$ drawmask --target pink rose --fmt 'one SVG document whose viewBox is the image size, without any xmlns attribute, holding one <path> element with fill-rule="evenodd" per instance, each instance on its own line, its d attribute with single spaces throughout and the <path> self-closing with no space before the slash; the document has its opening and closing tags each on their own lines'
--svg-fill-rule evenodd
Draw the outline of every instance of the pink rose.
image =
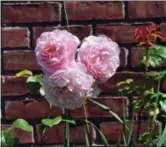
<svg viewBox="0 0 166 147">
<path fill-rule="evenodd" d="M 45 76 L 44 84 L 46 95 L 47 101 L 56 106 L 65 108 L 69 109 L 73 109 L 82 106 L 84 102 L 84 97 L 90 96 L 90 95 L 92 92 L 92 87 L 94 80 L 92 76 L 87 74 L 85 66 L 83 64 L 72 61 L 74 62 L 71 63 L 63 69 L 61 69 L 54 73 L 50 76 Z"/>
<path fill-rule="evenodd" d="M 62 68 L 67 64 L 76 58 L 75 57 L 76 50 L 80 42 L 78 38 L 67 31 L 65 30 L 58 30 L 58 29 L 51 32 L 43 32 L 37 40 L 37 44 L 35 49 L 35 53 L 37 58 L 37 61 L 40 66 L 42 66 L 42 69 L 46 72 L 52 73 Z"/>
<path fill-rule="evenodd" d="M 120 54 L 120 50 L 118 44 L 114 42 L 109 38 L 105 36 L 90 36 L 84 39 L 82 44 L 78 51 L 78 58 L 77 56 L 78 61 L 83 63 L 87 68 L 88 73 L 92 75 L 97 81 L 98 82 L 104 82 L 106 81 L 115 74 L 116 70 L 118 67 L 120 63 L 119 54 Z"/>
</svg>

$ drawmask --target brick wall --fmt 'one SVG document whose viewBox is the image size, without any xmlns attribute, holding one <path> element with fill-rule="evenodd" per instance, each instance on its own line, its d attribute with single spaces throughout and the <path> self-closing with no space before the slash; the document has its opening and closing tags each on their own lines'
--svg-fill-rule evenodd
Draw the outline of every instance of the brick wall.
<svg viewBox="0 0 166 147">
<path fill-rule="evenodd" d="M 30 94 L 26 87 L 25 78 L 16 78 L 15 75 L 18 71 L 25 69 L 29 69 L 36 73 L 40 73 L 40 67 L 37 65 L 34 53 L 34 49 L 36 42 L 36 40 L 43 31 L 50 31 L 56 28 L 66 28 L 66 24 L 62 2 L 2 2 L 2 70 L 1 80 L 2 86 L 1 92 L 2 96 L 2 117 L 3 129 L 7 128 L 14 119 L 23 118 L 29 121 L 29 123 L 33 125 L 33 133 L 26 133 L 17 129 L 13 134 L 21 141 L 21 147 L 27 146 L 36 147 L 40 144 L 63 144 L 63 133 L 62 124 L 48 130 L 47 131 L 42 140 L 41 139 L 41 127 L 40 122 L 41 118 L 46 118 L 49 114 L 49 106 L 47 102 L 37 94 Z M 121 80 L 128 78 L 132 78 L 139 82 L 144 79 L 143 73 L 144 69 L 140 66 L 140 57 L 142 49 L 136 47 L 136 42 L 134 39 L 134 32 L 136 27 L 144 27 L 148 24 L 154 23 L 160 25 L 162 32 L 166 34 L 166 2 L 112 2 L 78 2 L 67 2 L 66 7 L 70 25 L 70 31 L 81 39 L 82 39 L 90 34 L 103 34 L 107 35 L 119 44 L 121 48 L 121 63 L 117 73 L 105 84 L 101 85 L 102 91 L 102 95 L 96 100 L 107 105 L 120 116 L 122 116 L 122 110 L 123 102 L 126 107 L 126 113 L 129 120 L 131 116 L 130 110 L 131 110 L 132 97 L 119 97 L 117 94 L 117 90 L 116 83 Z M 105 112 L 93 105 L 88 103 L 86 107 L 89 118 L 101 129 L 113 146 L 113 145 L 122 134 L 122 126 L 119 124 Z M 78 127 L 71 126 L 70 131 L 71 142 L 75 144 L 79 144 L 79 147 L 84 146 L 85 142 L 84 133 L 83 135 L 84 126 L 80 124 Z M 102 143 L 93 128 L 91 128 L 91 137 L 94 143 L 97 146 Z M 71 111 L 71 115 L 76 118 L 84 117 L 84 113 L 82 108 Z M 58 108 L 53 108 L 50 115 L 55 117 L 63 112 Z M 147 128 L 147 121 L 144 120 L 141 130 L 143 133 Z M 166 78 L 162 84 L 162 91 L 166 91 Z M 166 59 L 162 65 L 162 69 L 166 69 Z M 137 124 L 136 122 L 133 133 L 136 136 Z M 166 45 L 166 40 L 160 40 L 161 44 Z M 149 69 L 152 70 L 159 70 L 157 69 Z"/>
</svg>

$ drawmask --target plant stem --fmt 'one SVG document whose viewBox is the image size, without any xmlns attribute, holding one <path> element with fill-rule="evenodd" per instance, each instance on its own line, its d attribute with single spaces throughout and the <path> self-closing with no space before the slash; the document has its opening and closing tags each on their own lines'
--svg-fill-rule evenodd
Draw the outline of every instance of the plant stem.
<svg viewBox="0 0 166 147">
<path fill-rule="evenodd" d="M 91 144 L 90 135 L 90 131 L 88 121 L 86 108 L 84 103 L 84 107 L 83 105 L 84 109 L 84 111 L 86 123 L 86 128 L 88 135 L 87 133 L 88 137 L 89 144 Z"/>
<path fill-rule="evenodd" d="M 69 123 L 67 122 L 65 122 L 64 129 L 64 147 L 70 147 L 70 142 L 69 129 Z M 69 113 L 67 109 L 64 109 L 64 112 L 65 116 L 68 116 L 68 112 Z"/>
</svg>

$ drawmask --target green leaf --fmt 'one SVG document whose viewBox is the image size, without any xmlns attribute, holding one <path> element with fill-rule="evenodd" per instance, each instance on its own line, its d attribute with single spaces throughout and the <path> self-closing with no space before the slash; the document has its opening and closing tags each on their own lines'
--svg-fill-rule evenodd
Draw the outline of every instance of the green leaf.
<svg viewBox="0 0 166 147">
<path fill-rule="evenodd" d="M 30 125 L 29 124 L 26 120 L 22 119 L 18 119 L 16 120 L 12 123 L 12 127 L 13 129 L 16 128 L 22 129 L 22 130 L 30 132 L 32 131 L 32 126 Z"/>
<path fill-rule="evenodd" d="M 163 61 L 163 59 L 159 56 L 155 55 L 151 55 L 149 58 L 148 62 L 150 66 L 156 68 L 156 67 L 160 67 Z M 143 59 L 141 61 L 142 64 L 146 65 L 146 56 L 143 56 Z"/>
<path fill-rule="evenodd" d="M 121 81 L 117 83 L 116 86 L 120 86 L 126 84 L 126 81 Z"/>
<path fill-rule="evenodd" d="M 159 138 L 159 140 L 157 144 L 157 147 L 161 147 L 162 145 L 165 146 L 166 146 L 166 126 L 164 130 L 163 131 L 163 132 Z"/>
<path fill-rule="evenodd" d="M 155 54 L 159 55 L 160 57 L 162 57 L 162 58 L 166 58 L 166 46 L 156 45 L 153 48 L 154 48 L 153 50 L 155 51 Z M 150 51 L 151 49 L 149 50 Z M 155 50 L 154 49 L 155 49 Z"/>
<path fill-rule="evenodd" d="M 126 82 L 128 84 L 132 83 L 134 80 L 132 79 L 127 79 Z"/>
<path fill-rule="evenodd" d="M 121 123 L 123 124 L 123 122 L 121 118 L 114 112 L 111 110 L 110 109 L 110 108 L 102 104 L 91 99 L 88 99 L 89 101 L 98 106 L 102 109 L 108 112 L 114 117 Z"/>
<path fill-rule="evenodd" d="M 10 132 L 2 131 L 1 132 L 1 138 L 0 142 L 2 147 L 12 147 L 17 144 L 16 138 L 15 140 L 14 138 Z"/>
<path fill-rule="evenodd" d="M 44 87 L 40 87 L 39 91 L 41 95 L 41 96 L 45 96 L 45 94 Z"/>
<path fill-rule="evenodd" d="M 53 119 L 42 119 L 42 124 L 46 125 L 44 126 L 49 126 L 50 128 L 60 123 L 62 120 L 61 116 L 59 116 Z"/>
<path fill-rule="evenodd" d="M 63 117 L 62 121 L 64 122 L 68 122 L 68 123 L 76 125 L 76 121 L 74 120 L 68 119 L 64 119 Z"/>
<path fill-rule="evenodd" d="M 16 77 L 21 77 L 27 75 L 28 76 L 32 76 L 34 74 L 29 70 L 23 70 L 19 72 L 16 74 Z"/>
<path fill-rule="evenodd" d="M 41 85 L 42 87 L 41 83 L 42 85 L 41 80 L 41 75 L 34 75 L 36 76 L 32 76 L 28 77 L 27 82 L 26 80 L 27 86 L 27 87 L 31 92 L 35 92 L 40 89 Z"/>
<path fill-rule="evenodd" d="M 162 110 L 166 112 L 166 99 L 165 101 L 161 101 L 159 102 L 162 109 Z"/>
</svg>

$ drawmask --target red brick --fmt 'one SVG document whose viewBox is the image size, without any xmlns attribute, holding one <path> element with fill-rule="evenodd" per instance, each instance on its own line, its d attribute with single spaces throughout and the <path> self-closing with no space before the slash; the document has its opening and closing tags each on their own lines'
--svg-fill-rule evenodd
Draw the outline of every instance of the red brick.
<svg viewBox="0 0 166 147">
<path fill-rule="evenodd" d="M 17 78 L 14 76 L 1 76 L 2 91 L 1 92 L 2 96 L 15 96 L 24 95 L 28 93 L 28 91 L 26 85 L 26 78 L 22 77 L 21 78 Z"/>
<path fill-rule="evenodd" d="M 166 28 L 166 23 L 161 23 L 160 28 L 161 26 L 161 32 L 164 34 L 165 38 L 165 39 L 162 39 L 163 42 L 166 42 Z"/>
<path fill-rule="evenodd" d="M 109 19 L 122 19 L 123 17 L 123 9 L 122 2 L 67 2 L 66 4 L 67 12 L 69 20 L 96 20 L 100 19 L 104 20 Z"/>
<path fill-rule="evenodd" d="M 120 116 L 124 115 L 123 114 L 122 105 L 123 107 L 123 102 L 124 100 L 124 104 L 127 108 L 127 98 L 125 97 L 101 97 L 97 98 L 92 98 L 92 99 L 109 107 L 109 108 Z M 113 117 L 107 112 L 106 112 L 100 108 L 89 101 L 88 100 L 85 106 L 85 108 L 87 112 L 87 117 L 91 118 L 96 117 L 94 118 L 107 117 Z M 71 113 L 72 117 L 77 118 L 85 118 L 85 112 L 83 106 L 82 108 L 78 108 L 71 111 Z M 127 110 L 126 113 L 127 115 Z"/>
<path fill-rule="evenodd" d="M 73 33 L 75 35 L 81 40 L 85 37 L 86 37 L 91 34 L 92 30 L 90 25 L 86 26 L 71 26 L 69 27 L 72 34 Z M 33 30 L 33 38 L 34 46 L 35 46 L 37 38 L 39 37 L 41 33 L 48 31 L 53 31 L 55 29 L 67 29 L 67 27 L 57 26 L 53 27 L 34 27 Z"/>
<path fill-rule="evenodd" d="M 117 116 L 123 116 L 123 103 L 126 108 L 127 106 L 127 98 L 125 97 L 104 97 L 102 98 L 103 97 L 94 99 L 96 101 L 107 106 L 114 112 L 117 114 L 119 115 Z M 88 113 L 89 117 L 110 117 L 110 116 L 112 117 L 109 113 L 103 110 L 97 106 L 92 103 L 89 102 L 88 105 Z M 127 116 L 127 109 L 125 113 L 126 113 Z"/>
<path fill-rule="evenodd" d="M 120 67 L 123 68 L 127 66 L 128 62 L 128 49 L 124 48 L 121 48 L 120 55 Z"/>
<path fill-rule="evenodd" d="M 32 51 L 4 51 L 3 56 L 4 63 L 3 61 L 4 70 L 7 71 L 22 70 L 26 69 L 33 70 L 39 70 L 41 69 L 39 65 L 37 63 L 35 53 Z"/>
<path fill-rule="evenodd" d="M 14 4 L 3 4 L 2 7 L 2 23 L 22 23 L 39 22 L 50 22 L 59 21 L 60 19 L 60 4 L 58 3 L 53 2 L 49 3 L 39 3 L 27 4 L 21 5 L 20 3 Z"/>
<path fill-rule="evenodd" d="M 18 28 L 2 28 L 2 47 L 12 47 L 10 48 L 19 47 L 28 47 L 29 45 L 29 33 L 27 28 L 20 28 L 16 27 Z"/>
<path fill-rule="evenodd" d="M 112 122 L 104 122 L 106 123 L 101 123 L 100 125 L 100 129 L 104 134 L 106 136 L 107 140 L 114 141 L 116 142 L 120 136 L 122 140 L 123 136 L 122 134 L 123 130 L 123 125 L 115 122 L 114 123 Z M 141 134 L 148 131 L 148 122 L 144 121 L 141 126 L 140 133 Z M 135 122 L 132 132 L 133 132 L 132 135 L 134 137 L 138 136 L 137 135 L 138 124 L 136 123 Z M 157 126 L 155 132 L 157 133 L 158 131 Z M 129 124 L 128 122 L 128 126 L 131 126 L 130 122 Z"/>
<path fill-rule="evenodd" d="M 106 35 L 116 42 L 119 43 L 136 43 L 135 36 L 134 38 L 135 33 L 135 29 L 139 27 L 140 28 L 144 28 L 148 25 L 131 26 L 133 25 L 128 24 L 126 25 L 118 25 L 114 26 L 108 25 L 97 25 L 96 28 L 96 34 L 98 35 L 102 35 L 102 34 Z"/>
<path fill-rule="evenodd" d="M 20 144 L 33 143 L 34 143 L 34 140 L 33 131 L 31 132 L 27 132 L 20 129 L 15 129 L 12 131 L 12 135 L 15 136 L 13 137 L 19 140 Z M 5 130 L 10 127 L 10 125 L 2 124 L 2 130 Z"/>
<path fill-rule="evenodd" d="M 55 107 L 50 111 L 48 102 L 45 100 L 41 100 L 37 101 L 32 99 L 26 99 L 28 100 L 20 101 L 7 101 L 5 107 L 5 113 L 6 119 L 15 119 L 19 118 L 30 119 L 45 118 L 49 115 L 52 116 L 56 116 L 61 114 L 62 112 L 63 111 L 59 108 Z"/>
<path fill-rule="evenodd" d="M 128 14 L 129 18 L 133 19 L 146 18 L 153 18 L 166 17 L 166 2 L 162 1 L 164 2 L 157 1 L 151 2 L 147 1 L 149 2 L 144 1 L 138 2 L 130 1 L 128 4 Z"/>
<path fill-rule="evenodd" d="M 131 65 L 133 68 L 137 68 L 141 67 L 141 62 L 142 54 L 144 50 L 145 49 L 137 48 L 132 48 L 131 50 L 131 54 L 130 58 L 131 56 L 130 63 L 131 61 Z M 161 66 L 162 67 L 166 67 L 166 60 L 165 58 Z M 142 67 L 144 67 L 143 65 Z"/>
<path fill-rule="evenodd" d="M 60 125 L 57 125 L 51 128 L 48 128 L 43 136 L 42 142 L 43 141 L 45 143 L 53 143 L 62 144 L 63 142 L 63 130 L 64 126 L 62 124 L 58 124 Z M 85 144 L 85 136 L 84 131 L 85 127 L 84 125 L 78 126 L 79 125 L 72 127 L 70 127 L 70 141 L 73 143 Z M 37 143 L 40 143 L 41 141 L 41 137 L 42 133 L 41 126 L 39 125 L 36 126 L 37 135 L 36 137 Z M 96 136 L 95 133 L 94 129 L 91 125 L 90 130 L 90 134 L 92 143 L 94 141 Z"/>
<path fill-rule="evenodd" d="M 145 78 L 144 74 L 141 72 L 129 72 L 126 71 L 122 72 L 118 72 L 105 83 L 100 85 L 99 85 L 101 89 L 102 92 L 110 93 L 115 94 L 117 94 L 118 90 L 118 87 L 115 85 L 119 82 L 123 80 L 125 80 L 129 78 L 135 79 L 134 80 L 136 84 L 138 84 L 142 82 Z"/>
<path fill-rule="evenodd" d="M 82 108 L 77 108 L 73 110 L 70 112 L 72 117 L 77 118 L 84 118 L 85 116 L 85 114 L 84 107 L 80 107 Z M 89 117 L 87 105 L 85 105 L 85 109 L 87 113 L 87 117 Z"/>
<path fill-rule="evenodd" d="M 166 77 L 163 81 L 162 86 L 163 90 L 166 91 Z"/>
</svg>

